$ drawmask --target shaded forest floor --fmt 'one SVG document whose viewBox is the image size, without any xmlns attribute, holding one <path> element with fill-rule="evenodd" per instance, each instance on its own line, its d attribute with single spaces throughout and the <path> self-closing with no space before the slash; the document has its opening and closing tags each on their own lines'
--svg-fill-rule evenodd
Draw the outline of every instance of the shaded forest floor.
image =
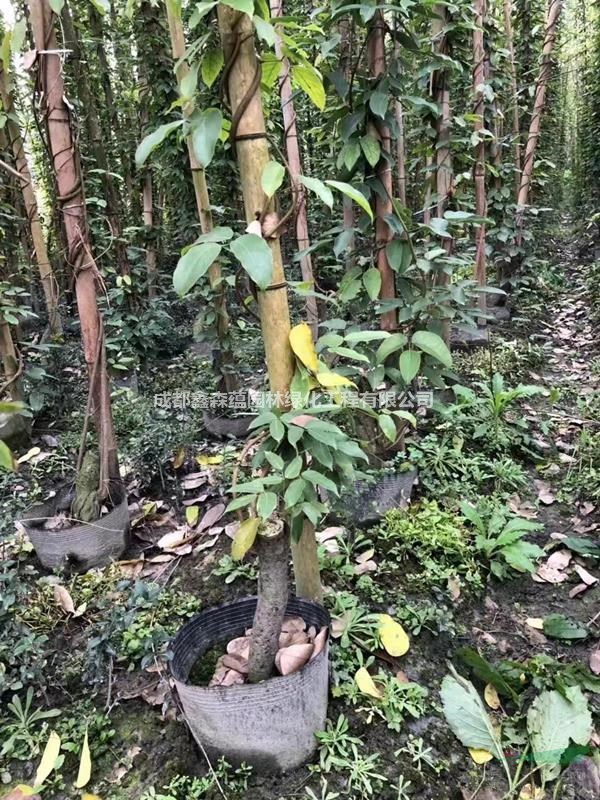
<svg viewBox="0 0 600 800">
<path fill-rule="evenodd" d="M 570 234 L 549 239 L 547 258 L 513 296 L 512 320 L 490 328 L 489 346 L 456 354 L 456 372 L 482 398 L 480 382 L 490 386 L 494 372 L 503 375 L 505 390 L 521 384 L 545 387 L 547 394 L 517 397 L 493 426 L 480 406 L 429 415 L 394 466 L 415 463 L 421 475 L 411 509 L 371 530 L 358 531 L 349 522 L 337 545 L 322 545 L 321 555 L 330 611 L 341 620 L 350 608 L 358 613 L 389 612 L 399 619 L 412 637 L 408 654 L 396 660 L 374 658 L 369 669 L 395 675 L 411 689 L 401 692 L 385 710 L 359 694 L 352 679 L 360 658 L 373 658 L 363 647 L 360 657 L 350 628 L 332 643 L 333 694 L 328 717 L 335 724 L 343 714 L 356 744 L 339 737 L 338 751 L 322 746 L 313 764 L 284 776 L 265 777 L 217 767 L 224 796 L 269 800 L 306 796 L 307 786 L 322 800 L 345 797 L 501 800 L 508 788 L 497 762 L 477 766 L 450 730 L 441 712 L 439 690 L 450 661 L 482 691 L 486 683 L 465 664 L 469 647 L 524 684 L 518 702 L 501 696 L 497 718 L 506 713 L 505 728 L 511 728 L 508 762 L 514 769 L 525 746 L 522 730 L 524 712 L 539 691 L 563 685 L 581 685 L 598 722 L 600 711 L 600 655 L 595 660 L 600 630 L 600 559 L 592 553 L 600 528 L 600 350 L 596 335 L 593 253 Z M 15 715 L 5 707 L 0 712 L 2 741 L 19 731 L 0 758 L 0 777 L 7 786 L 31 780 L 49 729 L 60 731 L 65 760 L 43 797 L 80 797 L 72 787 L 83 733 L 88 728 L 93 764 L 91 787 L 104 800 L 164 798 L 174 800 L 222 796 L 184 724 L 170 691 L 164 655 L 168 640 L 182 622 L 203 607 L 255 592 L 254 562 L 235 565 L 229 556 L 232 517 L 204 516 L 223 501 L 240 445 L 207 441 L 197 434 L 185 447 L 171 446 L 171 460 L 130 483 L 135 540 L 125 562 L 81 576 L 47 575 L 20 536 L 9 535 L 3 545 L 4 616 L 0 651 L 9 668 L 1 678 L 8 698 L 19 685 L 35 689 L 34 709 L 59 709 L 60 715 L 15 728 Z M 510 572 L 498 580 L 473 544 L 473 532 L 458 513 L 459 501 L 483 499 L 483 514 L 497 507 L 540 524 L 528 538 L 546 550 L 538 565 L 538 577 Z M 5 486 L 4 513 L 13 515 L 50 485 L 43 463 L 66 463 L 68 428 L 58 423 L 33 442 L 50 458 L 31 457 Z M 597 798 L 594 773 L 570 765 L 557 798 Z M 191 542 L 185 519 L 185 507 L 199 504 L 201 521 Z M 55 585 L 67 588 L 77 613 L 67 613 L 56 599 Z M 425 537 L 429 550 L 417 550 L 402 538 L 407 530 Z M 557 630 L 544 624 L 552 615 L 566 616 Z M 372 570 L 363 573 L 364 554 L 373 547 Z M 149 442 L 164 429 L 158 425 L 145 432 Z M 456 543 L 455 533 L 469 543 L 467 549 Z M 431 572 L 426 558 L 432 558 L 440 569 Z M 129 398 L 129 415 L 139 401 Z"/>
</svg>

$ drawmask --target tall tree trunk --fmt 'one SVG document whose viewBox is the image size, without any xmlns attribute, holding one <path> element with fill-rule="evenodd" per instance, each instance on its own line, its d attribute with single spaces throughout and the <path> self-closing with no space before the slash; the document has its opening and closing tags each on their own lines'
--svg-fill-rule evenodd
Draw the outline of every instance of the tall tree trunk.
<svg viewBox="0 0 600 800">
<path fill-rule="evenodd" d="M 0 359 L 2 363 L 4 375 L 4 380 L 0 387 L 0 400 L 7 391 L 12 401 L 19 401 L 23 399 L 21 384 L 19 377 L 19 360 L 9 324 L 5 321 L 0 319 Z"/>
<path fill-rule="evenodd" d="M 68 3 L 64 3 L 61 14 L 65 45 L 71 52 L 74 68 L 78 97 L 96 167 L 101 171 L 106 203 L 106 213 L 114 249 L 118 270 L 123 275 L 128 275 L 131 271 L 125 242 L 122 237 L 122 210 L 114 176 L 109 166 L 100 119 L 96 107 L 96 99 L 91 89 L 88 78 L 89 66 L 85 64 L 77 31 L 72 18 Z"/>
<path fill-rule="evenodd" d="M 529 195 L 536 151 L 544 108 L 546 92 L 552 69 L 552 53 L 556 39 L 558 23 L 562 7 L 562 0 L 550 0 L 546 18 L 544 42 L 542 51 L 540 69 L 536 83 L 533 108 L 525 150 L 523 166 L 517 200 L 517 243 L 521 245 L 524 217 L 524 212 L 529 200 Z"/>
<path fill-rule="evenodd" d="M 297 120 L 292 93 L 289 62 L 285 54 L 281 37 L 278 31 L 275 41 L 275 54 L 281 62 L 282 68 L 279 83 L 284 129 L 284 138 L 291 179 L 296 200 L 296 237 L 298 249 L 303 251 L 310 247 L 308 222 L 306 189 L 298 179 L 302 172 L 302 166 L 297 128 Z M 306 300 L 306 308 L 307 320 L 315 340 L 318 335 L 318 313 L 316 297 L 308 296 Z M 311 255 L 307 253 L 301 257 L 300 264 L 303 281 L 311 283 L 314 292 L 314 279 Z M 271 0 L 271 13 L 274 18 L 283 16 L 283 0 Z"/>
<path fill-rule="evenodd" d="M 234 361 L 228 341 L 229 321 L 226 303 L 226 285 L 222 278 L 220 262 L 216 262 L 211 265 L 208 273 L 211 288 L 214 294 L 214 303 L 216 318 L 216 332 L 220 347 L 220 355 L 222 367 L 222 377 L 225 390 L 231 392 L 238 388 L 238 382 L 234 372 Z M 195 155 L 191 133 L 187 138 L 187 144 L 198 215 L 202 232 L 207 233 L 213 230 L 213 220 L 205 172 Z M 177 65 L 176 70 L 177 81 L 180 88 L 183 80 L 189 73 L 189 67 L 185 58 L 185 36 L 180 11 L 174 0 L 166 0 L 166 5 L 173 57 Z M 194 111 L 194 100 L 190 99 L 182 105 L 183 117 L 190 118 Z"/>
<path fill-rule="evenodd" d="M 480 217 L 485 217 L 487 208 L 485 181 L 485 154 L 486 144 L 481 132 L 485 126 L 484 114 L 485 110 L 484 85 L 485 81 L 485 63 L 484 30 L 486 11 L 486 0 L 475 0 L 475 27 L 473 33 L 473 56 L 474 60 L 473 75 L 473 84 L 475 99 L 474 111 L 476 118 L 474 129 L 478 138 L 475 148 L 474 181 L 475 189 L 475 214 Z M 480 290 L 486 286 L 486 233 L 485 224 L 481 223 L 476 228 L 475 234 L 476 246 L 474 277 Z M 481 312 L 486 313 L 486 297 L 484 292 L 479 291 L 478 305 Z M 485 325 L 485 319 L 481 316 L 478 321 L 481 326 Z"/>
<path fill-rule="evenodd" d="M 398 199 L 403 207 L 407 207 L 407 187 L 406 164 L 406 151 L 403 108 L 400 99 L 394 99 L 394 115 L 397 129 L 396 150 L 396 178 L 398 194 Z M 398 65 L 400 64 L 400 53 L 401 49 L 398 41 L 395 41 L 394 48 L 394 56 Z M 397 14 L 394 18 L 395 31 L 397 27 Z"/>
<path fill-rule="evenodd" d="M 521 142 L 518 89 L 514 47 L 514 39 L 512 21 L 512 0 L 504 0 L 503 7 L 504 26 L 506 42 L 506 46 L 509 54 L 510 80 L 510 88 L 512 104 L 512 130 L 514 150 L 515 176 L 515 181 L 517 192 L 520 184 L 521 162 Z"/>
<path fill-rule="evenodd" d="M 441 67 L 432 74 L 432 93 L 434 101 L 440 109 L 440 114 L 436 121 L 436 135 L 435 139 L 437 218 L 443 218 L 453 191 L 453 167 L 450 137 L 451 117 L 449 74 L 448 69 Z M 449 21 L 449 16 L 446 6 L 437 4 L 434 8 L 434 17 L 432 23 L 432 35 L 434 51 L 438 56 L 448 56 L 450 48 L 445 28 Z M 443 238 L 442 246 L 448 256 L 452 254 L 454 246 L 454 238 Z M 444 319 L 442 323 L 443 338 L 448 344 L 450 337 L 450 319 Z M 449 283 L 449 275 L 443 270 L 438 275 L 438 283 L 445 286 Z"/>
<path fill-rule="evenodd" d="M 153 181 L 151 167 L 147 165 L 142 177 L 142 218 L 144 227 L 146 259 L 147 290 L 149 299 L 155 298 L 157 293 L 158 273 L 154 220 Z M 140 36 L 138 40 L 138 50 L 141 56 L 139 60 L 139 91 L 140 113 L 140 126 L 142 135 L 145 135 L 149 120 L 149 110 L 150 84 L 146 59 L 152 55 L 145 52 Z M 154 11 L 149 2 L 142 2 L 141 13 L 146 25 L 153 25 Z"/>
<path fill-rule="evenodd" d="M 233 121 L 230 140 L 238 162 L 246 217 L 248 222 L 254 221 L 264 208 L 265 198 L 261 185 L 262 171 L 270 159 L 262 102 L 260 83 L 261 69 L 255 50 L 253 25 L 248 15 L 236 11 L 221 3 L 218 7 L 218 17 L 225 58 L 228 65 L 228 92 Z M 267 367 L 271 391 L 287 402 L 294 369 L 294 360 L 289 341 L 290 318 L 286 283 L 279 237 L 275 236 L 267 239 L 273 258 L 272 289 L 257 293 Z M 282 559 L 287 559 L 287 551 L 277 546 L 277 539 L 267 540 L 261 546 L 261 560 L 272 560 L 280 565 L 279 574 L 283 572 Z M 268 677 L 272 666 L 272 653 L 268 671 L 257 672 L 256 667 L 261 655 L 253 646 L 250 653 L 251 671 L 255 680 Z M 271 633 L 281 624 L 281 618 L 271 614 Z M 316 550 L 316 542 L 313 535 L 312 544 Z M 271 200 L 270 211 L 274 211 L 274 204 Z"/>
<path fill-rule="evenodd" d="M 376 174 L 382 186 L 383 197 L 377 192 L 375 202 L 375 219 L 376 259 L 381 278 L 380 300 L 384 301 L 395 300 L 395 275 L 388 261 L 386 246 L 393 238 L 393 232 L 386 220 L 387 216 L 393 214 L 393 186 L 391 160 L 391 130 L 385 121 L 378 118 L 369 123 L 370 133 L 379 140 L 382 154 L 376 167 Z M 386 74 L 385 41 L 386 27 L 382 12 L 379 8 L 375 13 L 369 27 L 367 48 L 370 74 L 374 87 Z M 394 309 L 381 314 L 380 327 L 384 330 L 391 331 L 397 328 L 397 314 Z"/>
<path fill-rule="evenodd" d="M 351 16 L 345 17 L 340 18 L 338 29 L 341 37 L 340 50 L 340 67 L 346 80 L 349 81 L 352 71 L 353 22 Z M 343 228 L 346 233 L 354 230 L 354 207 L 351 199 L 345 195 L 343 197 Z M 346 249 L 345 267 L 347 271 L 351 270 L 355 265 L 355 256 L 354 254 L 355 242 L 354 232 L 349 237 Z"/>
<path fill-rule="evenodd" d="M 50 333 L 55 336 L 62 335 L 62 324 L 58 306 L 59 298 L 58 285 L 54 275 L 48 252 L 47 245 L 39 213 L 32 177 L 26 157 L 24 143 L 17 120 L 8 74 L 0 67 L 0 93 L 3 109 L 7 116 L 6 123 L 6 130 L 14 158 L 16 168 L 20 176 L 20 184 L 32 242 L 45 299 Z"/>
<path fill-rule="evenodd" d="M 57 202 L 63 217 L 68 245 L 67 262 L 72 268 L 75 279 L 83 348 L 89 373 L 91 406 L 98 435 L 101 467 L 99 492 L 102 500 L 110 494 L 111 484 L 120 484 L 117 450 L 111 411 L 110 391 L 106 365 L 103 325 L 97 302 L 97 287 L 101 286 L 102 280 L 92 253 L 86 217 L 86 208 L 77 147 L 73 134 L 69 106 L 66 102 L 61 59 L 53 24 L 53 13 L 47 0 L 28 0 L 30 19 L 38 65 L 36 89 L 41 102 L 58 193 Z"/>
</svg>

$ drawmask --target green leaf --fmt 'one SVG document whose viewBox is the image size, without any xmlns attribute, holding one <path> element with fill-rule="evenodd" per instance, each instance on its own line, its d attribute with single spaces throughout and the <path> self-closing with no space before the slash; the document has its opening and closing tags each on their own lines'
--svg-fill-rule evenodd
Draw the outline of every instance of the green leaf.
<svg viewBox="0 0 600 800">
<path fill-rule="evenodd" d="M 448 230 L 448 221 L 444 219 L 440 218 L 434 217 L 429 224 L 424 226 L 431 230 L 435 234 L 443 238 L 452 238 L 452 236 Z"/>
<path fill-rule="evenodd" d="M 371 109 L 374 114 L 382 119 L 385 117 L 388 108 L 389 98 L 387 93 L 375 91 L 370 94 L 369 99 L 369 104 Z"/>
<path fill-rule="evenodd" d="M 397 409 L 392 411 L 391 413 L 398 418 L 404 420 L 408 422 L 415 428 L 417 427 L 417 420 L 415 416 L 409 412 L 405 410 L 401 409 Z"/>
<path fill-rule="evenodd" d="M 381 274 L 377 268 L 373 267 L 365 271 L 362 277 L 363 284 L 371 300 L 376 300 L 379 296 L 382 281 L 381 278 Z"/>
<path fill-rule="evenodd" d="M 281 456 L 273 452 L 269 451 L 265 451 L 264 455 L 267 460 L 272 467 L 277 471 L 282 472 L 284 468 L 284 462 Z"/>
<path fill-rule="evenodd" d="M 265 520 L 270 517 L 277 507 L 278 501 L 277 495 L 273 492 L 264 492 L 258 496 L 257 505 L 257 512 L 260 517 Z"/>
<path fill-rule="evenodd" d="M 14 471 L 14 462 L 12 454 L 10 450 L 4 441 L 0 440 L 0 468 L 6 471 Z"/>
<path fill-rule="evenodd" d="M 206 51 L 202 59 L 201 70 L 202 79 L 206 86 L 210 88 L 214 83 L 224 64 L 224 56 L 221 48 L 212 48 Z"/>
<path fill-rule="evenodd" d="M 256 494 L 249 494 L 236 498 L 229 503 L 226 509 L 226 512 L 234 511 L 253 504 L 256 499 Z"/>
<path fill-rule="evenodd" d="M 272 24 L 256 15 L 253 18 L 254 26 L 258 37 L 265 42 L 268 46 L 273 47 L 276 41 L 276 31 Z"/>
<path fill-rule="evenodd" d="M 553 780 L 559 776 L 561 769 L 560 759 L 565 750 L 569 747 L 570 740 L 583 746 L 588 743 L 593 731 L 593 723 L 587 701 L 578 685 L 565 688 L 563 694 L 555 690 L 541 692 L 533 702 L 527 714 L 527 730 L 535 762 L 541 770 L 542 780 L 547 781 Z"/>
<path fill-rule="evenodd" d="M 325 183 L 318 179 L 300 175 L 299 178 L 300 182 L 319 197 L 325 205 L 326 205 L 331 209 L 333 206 L 333 194 L 329 188 L 325 184 Z"/>
<path fill-rule="evenodd" d="M 339 492 L 338 488 L 334 482 L 319 472 L 311 469 L 306 469 L 303 474 L 303 478 L 308 479 L 314 486 L 320 486 L 338 496 Z"/>
<path fill-rule="evenodd" d="M 291 69 L 292 82 L 296 84 L 311 100 L 320 111 L 324 111 L 326 100 L 326 96 L 322 79 L 318 71 L 314 67 L 307 65 L 293 65 Z"/>
<path fill-rule="evenodd" d="M 199 236 L 193 244 L 208 243 L 222 243 L 230 240 L 233 236 L 233 231 L 230 227 L 224 226 L 216 226 L 213 230 Z"/>
<path fill-rule="evenodd" d="M 259 236 L 255 234 L 245 234 L 231 242 L 230 248 L 233 254 L 240 262 L 257 286 L 264 291 L 272 283 L 273 265 L 273 256 L 268 244 Z"/>
<path fill-rule="evenodd" d="M 110 0 L 89 0 L 101 16 L 110 13 Z"/>
<path fill-rule="evenodd" d="M 375 167 L 379 161 L 381 152 L 381 148 L 379 142 L 372 135 L 367 135 L 360 138 L 360 146 L 366 159 L 370 166 Z"/>
<path fill-rule="evenodd" d="M 222 249 L 220 244 L 216 243 L 205 243 L 197 245 L 193 245 L 187 251 L 179 260 L 173 275 L 173 285 L 179 296 L 184 296 L 194 286 L 197 281 L 207 273 L 210 267 L 218 257 Z"/>
<path fill-rule="evenodd" d="M 444 366 L 449 368 L 452 364 L 452 357 L 447 346 L 439 335 L 429 331 L 416 331 L 412 337 L 412 344 L 424 352 L 432 356 Z"/>
<path fill-rule="evenodd" d="M 217 6 L 218 2 L 211 0 L 205 0 L 205 1 L 196 3 L 189 20 L 189 25 L 191 29 L 195 28 L 204 16 Z"/>
<path fill-rule="evenodd" d="M 545 554 L 544 550 L 534 543 L 520 540 L 501 547 L 500 552 L 510 567 L 519 572 L 534 573 L 536 566 L 536 561 Z"/>
<path fill-rule="evenodd" d="M 478 678 L 485 683 L 489 683 L 493 685 L 499 693 L 516 701 L 518 697 L 516 692 L 500 673 L 473 648 L 463 647 L 458 650 L 457 653 L 464 663 L 470 667 Z"/>
<path fill-rule="evenodd" d="M 270 424 L 269 429 L 270 435 L 275 441 L 280 442 L 283 438 L 285 434 L 285 428 L 283 424 L 280 419 L 276 417 Z"/>
<path fill-rule="evenodd" d="M 178 128 L 183 125 L 184 119 L 162 125 L 150 134 L 146 136 L 138 146 L 135 155 L 135 162 L 138 169 L 142 166 L 150 155 L 169 135 Z"/>
<path fill-rule="evenodd" d="M 410 265 L 412 258 L 412 253 L 409 245 L 407 241 L 399 239 L 393 239 L 386 247 L 386 253 L 389 263 L 393 270 L 399 274 L 403 274 Z"/>
<path fill-rule="evenodd" d="M 484 705 L 472 683 L 463 678 L 453 669 L 453 676 L 448 675 L 442 680 L 441 695 L 444 715 L 453 732 L 463 745 L 469 748 L 486 750 L 505 764 L 501 741 L 494 728 Z"/>
<path fill-rule="evenodd" d="M 254 0 L 221 0 L 222 3 L 238 11 L 245 13 L 250 17 L 252 17 L 254 13 Z"/>
<path fill-rule="evenodd" d="M 366 197 L 358 190 L 348 183 L 332 180 L 327 180 L 325 184 L 331 186 L 352 199 L 355 202 L 367 213 L 371 220 L 373 220 L 373 213 L 370 205 Z"/>
<path fill-rule="evenodd" d="M 217 109 L 211 108 L 194 115 L 192 122 L 192 146 L 196 157 L 204 169 L 211 163 L 213 158 L 217 141 L 219 140 L 222 124 L 222 113 Z"/>
<path fill-rule="evenodd" d="M 270 198 L 275 194 L 282 184 L 285 176 L 285 168 L 276 161 L 271 160 L 264 166 L 261 177 L 261 185 L 267 197 Z"/>
<path fill-rule="evenodd" d="M 293 458 L 291 462 L 286 466 L 284 474 L 285 478 L 290 479 L 297 478 L 300 474 L 303 465 L 303 461 L 302 457 L 298 455 Z"/>
<path fill-rule="evenodd" d="M 193 97 L 197 88 L 199 64 L 194 64 L 189 70 L 187 74 L 182 79 L 180 85 L 180 94 L 183 99 L 189 99 Z"/>
<path fill-rule="evenodd" d="M 60 15 L 64 6 L 65 0 L 49 0 L 49 4 L 52 10 L 55 14 Z"/>
<path fill-rule="evenodd" d="M 283 64 L 274 53 L 264 53 L 262 57 L 262 85 L 268 89 L 272 88 L 281 74 Z"/>
<path fill-rule="evenodd" d="M 589 634 L 588 628 L 575 621 L 568 618 L 561 614 L 551 614 L 544 619 L 543 630 L 544 634 L 552 638 L 571 640 L 577 640 L 587 638 Z"/>
<path fill-rule="evenodd" d="M 391 416 L 387 414 L 378 414 L 378 425 L 388 440 L 395 443 L 397 436 L 397 432 L 395 423 Z"/>
<path fill-rule="evenodd" d="M 400 372 L 404 381 L 408 384 L 412 382 L 412 381 L 418 373 L 421 363 L 421 353 L 415 350 L 406 350 L 400 355 L 399 364 Z"/>
<path fill-rule="evenodd" d="M 298 503 L 304 492 L 305 486 L 305 481 L 301 478 L 297 478 L 290 483 L 284 495 L 284 500 L 286 508 L 290 508 Z"/>
<path fill-rule="evenodd" d="M 345 335 L 345 340 L 347 343 L 364 342 L 368 342 L 384 340 L 391 338 L 390 332 L 382 331 L 353 331 Z"/>
<path fill-rule="evenodd" d="M 584 556 L 600 558 L 600 546 L 590 539 L 587 539 L 583 537 L 567 536 L 565 539 L 561 540 L 561 545 L 565 546 L 572 551 Z"/>
<path fill-rule="evenodd" d="M 378 364 L 382 364 L 391 354 L 404 347 L 407 343 L 407 338 L 405 334 L 399 333 L 394 333 L 384 340 L 379 347 L 376 353 L 376 359 Z"/>
</svg>

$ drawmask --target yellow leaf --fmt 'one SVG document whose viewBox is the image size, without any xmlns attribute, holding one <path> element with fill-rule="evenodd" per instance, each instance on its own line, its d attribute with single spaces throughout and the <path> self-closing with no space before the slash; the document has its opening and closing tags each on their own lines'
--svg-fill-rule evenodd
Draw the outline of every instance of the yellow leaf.
<svg viewBox="0 0 600 800">
<path fill-rule="evenodd" d="M 179 469 L 183 465 L 185 458 L 185 448 L 181 447 L 176 453 L 173 461 L 173 465 L 174 469 Z"/>
<path fill-rule="evenodd" d="M 224 459 L 224 455 L 218 455 L 210 456 L 202 454 L 196 457 L 197 463 L 202 466 L 207 466 L 216 465 L 222 463 Z"/>
<path fill-rule="evenodd" d="M 310 370 L 316 374 L 318 367 L 318 359 L 314 344 L 310 327 L 305 323 L 300 323 L 292 328 L 289 335 L 289 341 L 292 349 L 297 358 Z"/>
<path fill-rule="evenodd" d="M 185 513 L 186 519 L 189 526 L 193 526 L 197 523 L 199 514 L 199 506 L 188 506 Z"/>
<path fill-rule="evenodd" d="M 88 738 L 88 731 L 86 730 L 83 743 L 80 760 L 79 769 L 75 785 L 76 788 L 82 788 L 86 786 L 90 779 L 92 766 Z"/>
<path fill-rule="evenodd" d="M 17 793 L 16 797 L 29 797 L 35 795 L 36 793 L 34 788 L 30 786 L 22 784 L 18 784 L 13 791 Z M 12 792 L 9 796 L 9 799 L 12 795 Z"/>
<path fill-rule="evenodd" d="M 356 384 L 351 381 L 346 377 L 333 372 L 321 372 L 316 375 L 317 379 L 321 385 L 327 388 L 333 388 L 341 386 L 351 386 L 356 388 Z"/>
<path fill-rule="evenodd" d="M 50 735 L 35 776 L 34 782 L 34 786 L 38 787 L 43 784 L 46 779 L 53 770 L 59 754 L 61 744 L 61 740 L 58 734 L 53 730 Z"/>
<path fill-rule="evenodd" d="M 488 750 L 482 749 L 468 748 L 470 756 L 475 763 L 479 765 L 485 764 L 491 760 L 493 756 Z"/>
<path fill-rule="evenodd" d="M 241 523 L 236 533 L 232 544 L 231 555 L 234 560 L 241 560 L 251 548 L 255 540 L 260 523 L 259 518 L 249 518 Z"/>
<path fill-rule="evenodd" d="M 82 800 L 102 800 L 99 796 L 94 794 L 84 793 L 82 796 Z"/>
<path fill-rule="evenodd" d="M 381 698 L 382 694 L 375 684 L 371 676 L 365 667 L 361 667 L 355 674 L 355 682 L 361 692 L 377 699 Z"/>
<path fill-rule="evenodd" d="M 384 648 L 388 654 L 394 657 L 398 657 L 404 655 L 408 650 L 410 645 L 409 638 L 401 625 L 397 622 L 388 614 L 379 614 L 379 630 L 378 628 L 379 637 Z"/>
<path fill-rule="evenodd" d="M 526 624 L 530 627 L 537 630 L 543 630 L 544 624 L 544 620 L 541 618 L 526 618 Z"/>
<path fill-rule="evenodd" d="M 541 787 L 537 786 L 533 786 L 533 788 L 531 784 L 526 784 L 521 790 L 519 796 L 519 800 L 543 800 L 546 796 L 545 790 Z"/>
<path fill-rule="evenodd" d="M 41 453 L 41 449 L 38 447 L 32 447 L 27 453 L 22 456 L 17 460 L 17 464 L 27 463 L 31 458 Z"/>
<path fill-rule="evenodd" d="M 487 704 L 491 709 L 496 710 L 500 707 L 501 703 L 497 691 L 493 685 L 488 683 L 485 687 L 484 692 L 484 698 Z"/>
</svg>

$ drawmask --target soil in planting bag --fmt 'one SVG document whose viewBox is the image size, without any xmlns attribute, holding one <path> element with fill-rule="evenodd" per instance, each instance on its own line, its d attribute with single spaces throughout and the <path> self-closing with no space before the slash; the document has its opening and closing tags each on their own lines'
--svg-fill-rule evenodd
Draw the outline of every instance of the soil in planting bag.
<svg viewBox="0 0 600 800">
<path fill-rule="evenodd" d="M 396 508 L 405 508 L 409 505 L 413 488 L 417 479 L 417 470 L 382 476 L 373 483 L 369 483 L 365 481 L 357 481 L 352 489 L 345 491 L 337 515 L 334 511 L 334 518 L 339 520 L 344 517 L 352 520 L 354 525 L 364 527 L 375 524 L 390 510 Z"/>
<path fill-rule="evenodd" d="M 71 527 L 58 530 L 45 530 L 44 525 L 56 516 L 58 498 L 33 506 L 23 515 L 21 522 L 43 566 L 49 569 L 67 565 L 78 571 L 101 567 L 120 557 L 126 549 L 129 539 L 129 515 L 127 497 L 121 489 L 115 506 L 106 514 L 94 522 L 77 524 Z"/>
<path fill-rule="evenodd" d="M 283 772 L 296 768 L 312 757 L 317 744 L 314 733 L 324 728 L 327 715 L 328 687 L 328 645 L 299 671 L 285 676 L 276 676 L 257 684 L 206 687 L 191 685 L 189 676 L 199 659 L 215 647 L 223 653 L 228 642 L 244 634 L 252 625 L 257 602 L 256 596 L 225 604 L 205 611 L 185 624 L 171 642 L 172 659 L 170 665 L 187 723 L 194 737 L 212 760 L 224 756 L 228 762 L 238 766 L 244 761 L 263 773 Z M 293 598 L 288 603 L 286 616 L 300 616 L 306 623 L 319 629 L 330 624 L 329 614 L 323 607 L 310 601 Z"/>
</svg>

